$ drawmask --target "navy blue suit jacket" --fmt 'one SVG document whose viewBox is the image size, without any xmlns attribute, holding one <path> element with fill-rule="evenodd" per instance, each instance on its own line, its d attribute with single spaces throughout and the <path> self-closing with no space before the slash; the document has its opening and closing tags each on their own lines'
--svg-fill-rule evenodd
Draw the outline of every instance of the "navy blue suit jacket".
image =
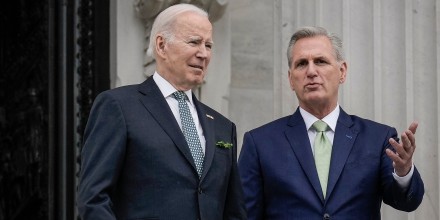
<svg viewBox="0 0 440 220">
<path fill-rule="evenodd" d="M 195 219 L 209 220 L 232 219 L 245 219 L 245 212 L 242 191 L 236 164 L 236 129 L 233 123 L 215 111 L 203 104 L 193 97 L 206 140 L 206 151 L 202 176 L 199 180 L 193 159 L 182 132 L 167 103 L 151 76 L 143 84 L 122 87 L 103 92 L 96 98 L 88 120 L 84 136 L 85 141 L 82 150 L 77 202 L 79 213 L 82 219 L 100 220 L 125 219 Z M 220 141 L 234 144 L 232 149 L 222 148 L 215 146 Z"/>
<path fill-rule="evenodd" d="M 421 178 L 416 168 L 410 183 L 409 188 L 405 191 L 398 186 L 392 175 L 393 169 L 392 162 L 385 153 L 385 149 L 390 146 L 388 141 L 390 137 L 397 137 L 396 129 L 372 121 L 349 115 L 341 109 L 335 130 L 326 199 L 324 198 L 320 184 L 304 120 L 298 110 L 291 116 L 285 117 L 245 133 L 243 146 L 238 164 L 245 196 L 245 201 L 248 213 L 248 219 L 269 219 L 273 220 L 300 219 L 380 219 L 380 209 L 382 201 L 397 209 L 405 211 L 413 211 L 418 207 L 422 200 L 424 192 L 424 186 Z"/>
</svg>

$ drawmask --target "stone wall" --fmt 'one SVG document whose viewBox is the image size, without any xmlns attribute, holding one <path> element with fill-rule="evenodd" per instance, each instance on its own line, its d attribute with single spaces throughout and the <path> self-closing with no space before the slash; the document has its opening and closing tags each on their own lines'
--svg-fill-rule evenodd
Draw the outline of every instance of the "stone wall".
<svg viewBox="0 0 440 220">
<path fill-rule="evenodd" d="M 439 175 L 440 161 L 438 157 L 439 150 L 440 74 L 440 20 L 439 0 L 390 0 L 386 1 L 374 0 L 335 0 L 331 1 L 317 0 L 232 0 L 229 4 L 223 17 L 214 23 L 214 36 L 215 46 L 212 60 L 206 82 L 201 89 L 201 100 L 227 116 L 236 123 L 240 145 L 244 132 L 280 117 L 291 114 L 297 107 L 296 99 L 289 86 L 287 75 L 286 46 L 291 35 L 299 26 L 310 25 L 321 26 L 340 35 L 343 40 L 348 66 L 348 77 L 341 90 L 339 104 L 348 112 L 396 127 L 400 134 L 414 119 L 419 121 L 415 162 L 425 182 L 426 195 L 421 206 L 417 211 L 408 214 L 397 211 L 384 204 L 382 219 L 439 219 Z M 112 73 L 114 86 L 141 82 L 145 77 L 142 72 L 143 36 L 142 27 L 134 17 L 133 2 L 112 0 L 113 37 L 112 46 L 112 57 L 115 67 Z"/>
</svg>

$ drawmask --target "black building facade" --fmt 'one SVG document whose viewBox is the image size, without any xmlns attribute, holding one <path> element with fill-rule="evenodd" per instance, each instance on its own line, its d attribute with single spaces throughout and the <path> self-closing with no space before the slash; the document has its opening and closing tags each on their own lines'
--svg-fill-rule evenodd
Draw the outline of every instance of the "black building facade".
<svg viewBox="0 0 440 220">
<path fill-rule="evenodd" d="M 101 0 L 52 0 L 32 1 L 19 0 L 7 1 L 0 9 L 0 94 L 0 220 L 36 219 L 65 220 L 76 219 L 75 200 L 76 179 L 78 171 L 78 153 L 81 147 L 82 135 L 93 100 L 99 92 L 109 88 L 109 1 Z"/>
</svg>

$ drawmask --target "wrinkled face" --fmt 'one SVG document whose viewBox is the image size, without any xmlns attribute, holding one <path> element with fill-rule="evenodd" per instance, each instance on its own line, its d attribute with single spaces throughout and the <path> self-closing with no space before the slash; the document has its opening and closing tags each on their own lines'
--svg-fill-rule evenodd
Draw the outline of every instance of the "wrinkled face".
<svg viewBox="0 0 440 220">
<path fill-rule="evenodd" d="M 292 48 L 292 65 L 289 70 L 289 78 L 291 89 L 295 92 L 301 107 L 307 110 L 309 109 L 324 108 L 332 108 L 336 107 L 338 96 L 338 92 L 339 84 L 342 84 L 345 80 L 347 67 L 345 61 L 337 61 L 333 48 L 329 39 L 324 36 L 317 36 L 298 40 Z"/>
<path fill-rule="evenodd" d="M 172 30 L 173 36 L 167 40 L 164 36 L 160 35 L 156 38 L 156 53 L 157 59 L 162 59 L 158 64 L 158 72 L 177 89 L 184 91 L 191 89 L 198 85 L 202 84 L 211 58 L 211 50 L 213 45 L 212 36 L 212 26 L 208 18 L 192 12 L 187 12 L 178 16 Z"/>
</svg>

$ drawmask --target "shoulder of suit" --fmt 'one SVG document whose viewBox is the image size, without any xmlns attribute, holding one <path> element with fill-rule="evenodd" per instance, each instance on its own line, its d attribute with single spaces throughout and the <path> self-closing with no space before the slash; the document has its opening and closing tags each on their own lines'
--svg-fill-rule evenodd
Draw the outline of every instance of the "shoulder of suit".
<svg viewBox="0 0 440 220">
<path fill-rule="evenodd" d="M 360 125 L 364 125 L 372 127 L 376 127 L 377 129 L 381 128 L 383 129 L 387 129 L 392 128 L 391 126 L 378 122 L 374 121 L 370 119 L 363 118 L 356 115 L 350 115 L 350 117 L 355 125 L 357 124 Z"/>
<path fill-rule="evenodd" d="M 138 88 L 139 84 L 134 84 L 130 85 L 126 85 L 110 89 L 103 91 L 102 93 L 116 94 L 123 93 L 131 91 L 137 91 L 137 86 Z"/>
<path fill-rule="evenodd" d="M 118 100 L 122 100 L 126 99 L 134 94 L 138 93 L 137 90 L 138 85 L 126 85 L 124 86 L 118 87 L 103 91 L 104 92 L 99 93 L 96 99 L 109 99 L 107 98 Z"/>
<path fill-rule="evenodd" d="M 289 121 L 290 117 L 292 117 L 291 114 L 290 116 L 286 116 L 269 122 L 253 129 L 249 131 L 252 132 L 257 132 L 267 130 L 276 130 L 282 128 L 283 130 Z"/>
</svg>

